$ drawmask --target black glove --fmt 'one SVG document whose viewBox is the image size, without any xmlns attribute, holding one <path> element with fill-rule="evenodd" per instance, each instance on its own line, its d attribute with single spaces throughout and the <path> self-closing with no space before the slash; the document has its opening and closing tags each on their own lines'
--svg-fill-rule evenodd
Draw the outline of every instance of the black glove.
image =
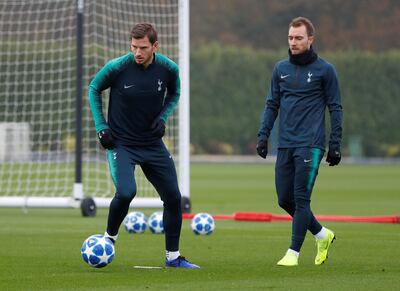
<svg viewBox="0 0 400 291">
<path fill-rule="evenodd" d="M 268 153 L 268 140 L 266 139 L 260 139 L 257 144 L 257 147 L 256 147 L 258 155 L 264 159 L 265 159 Z"/>
<path fill-rule="evenodd" d="M 103 148 L 106 149 L 110 150 L 114 148 L 115 146 L 115 144 L 113 136 L 111 130 L 108 128 L 106 128 L 97 133 L 98 137 L 99 140 Z"/>
<path fill-rule="evenodd" d="M 163 120 L 158 118 L 152 123 L 151 128 L 152 130 L 152 134 L 160 138 L 164 136 L 165 132 L 166 126 Z"/>
<path fill-rule="evenodd" d="M 327 155 L 326 160 L 329 164 L 329 166 L 334 166 L 339 164 L 341 160 L 341 156 L 340 149 L 332 149 L 330 148 Z"/>
</svg>

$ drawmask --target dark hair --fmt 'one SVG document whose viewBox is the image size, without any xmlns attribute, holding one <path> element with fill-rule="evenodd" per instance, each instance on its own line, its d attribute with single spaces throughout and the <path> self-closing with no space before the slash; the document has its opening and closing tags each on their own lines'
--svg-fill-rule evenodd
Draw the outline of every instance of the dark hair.
<svg viewBox="0 0 400 291">
<path fill-rule="evenodd" d="M 157 32 L 152 24 L 148 23 L 138 23 L 131 29 L 130 36 L 130 40 L 134 39 L 133 38 L 137 39 L 141 39 L 147 36 L 151 44 L 154 44 L 157 40 Z"/>
<path fill-rule="evenodd" d="M 306 27 L 307 35 L 310 36 L 314 36 L 315 32 L 315 31 L 314 27 L 312 23 L 308 18 L 302 17 L 296 17 L 290 22 L 289 27 L 299 27 L 303 25 Z"/>
</svg>

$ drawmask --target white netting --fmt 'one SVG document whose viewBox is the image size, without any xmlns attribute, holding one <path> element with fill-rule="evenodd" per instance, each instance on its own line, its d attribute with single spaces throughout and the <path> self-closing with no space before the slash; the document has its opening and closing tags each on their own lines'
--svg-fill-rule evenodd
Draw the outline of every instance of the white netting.
<svg viewBox="0 0 400 291">
<path fill-rule="evenodd" d="M 71 196 L 75 174 L 75 154 L 74 150 L 75 138 L 76 58 L 76 0 L 7 1 L 0 1 L 0 57 L 1 61 L 0 78 L 0 196 Z M 84 12 L 84 91 L 82 128 L 83 132 L 83 185 L 86 196 L 109 197 L 114 194 L 114 187 L 110 178 L 104 153 L 97 141 L 87 98 L 87 86 L 94 75 L 108 60 L 127 53 L 130 47 L 129 32 L 134 23 L 146 21 L 155 24 L 158 31 L 161 47 L 160 51 L 178 63 L 178 12 L 179 0 L 109 0 L 85 1 Z M 165 142 L 177 161 L 178 145 L 178 120 L 176 111 L 169 121 Z M 139 166 L 136 170 L 138 188 L 138 196 L 147 197 L 157 196 L 154 190 L 144 177 Z M 108 102 L 108 93 L 103 95 L 104 109 Z"/>
</svg>

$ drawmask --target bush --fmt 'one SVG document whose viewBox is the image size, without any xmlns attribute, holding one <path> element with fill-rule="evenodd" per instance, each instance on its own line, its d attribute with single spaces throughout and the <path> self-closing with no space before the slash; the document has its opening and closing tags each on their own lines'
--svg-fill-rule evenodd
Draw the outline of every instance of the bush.
<svg viewBox="0 0 400 291">
<path fill-rule="evenodd" d="M 207 145 L 212 141 L 230 144 L 236 154 L 252 153 L 250 145 L 255 143 L 260 121 L 260 117 L 264 107 L 266 94 L 269 87 L 272 70 L 276 62 L 283 58 L 287 57 L 287 52 L 275 52 L 234 47 L 224 47 L 217 44 L 194 47 L 191 51 L 191 141 L 196 148 L 211 150 Z M 400 117 L 398 113 L 400 106 L 400 100 L 397 96 L 400 91 L 400 83 L 397 79 L 400 74 L 400 51 L 394 51 L 383 54 L 351 51 L 334 53 L 320 53 L 321 57 L 336 66 L 341 89 L 344 114 L 343 151 L 348 153 L 349 137 L 358 135 L 362 141 L 362 153 L 368 156 L 386 155 L 380 146 L 384 144 L 400 144 L 400 130 L 393 130 L 395 125 L 400 124 Z"/>
</svg>

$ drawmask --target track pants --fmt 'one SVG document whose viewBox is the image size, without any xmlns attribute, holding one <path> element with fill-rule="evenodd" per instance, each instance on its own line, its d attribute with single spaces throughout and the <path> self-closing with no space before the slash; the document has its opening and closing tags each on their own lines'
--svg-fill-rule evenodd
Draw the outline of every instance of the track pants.
<svg viewBox="0 0 400 291">
<path fill-rule="evenodd" d="M 173 159 L 161 140 L 160 143 L 155 145 L 137 146 L 128 146 L 118 145 L 112 150 L 107 151 L 107 156 L 110 170 L 113 181 L 116 188 L 116 193 L 110 204 L 107 228 L 107 232 L 111 235 L 116 235 L 123 220 L 128 212 L 130 204 L 136 194 L 136 183 L 134 173 L 136 164 L 140 166 L 148 181 L 153 185 L 160 196 L 164 206 L 163 217 L 165 236 L 166 250 L 171 251 L 175 251 L 179 250 L 179 241 L 182 223 L 181 200 L 181 194 L 178 185 L 176 170 Z"/>
<path fill-rule="evenodd" d="M 290 248 L 299 252 L 304 241 L 307 229 L 314 235 L 320 231 L 322 227 L 313 214 L 310 207 L 311 198 L 311 194 L 318 171 L 319 167 L 324 151 L 318 148 L 304 147 L 300 148 L 282 148 L 278 149 L 278 153 L 275 170 L 275 180 L 279 206 L 285 210 L 289 214 L 293 217 L 292 228 L 292 238 Z"/>
</svg>

